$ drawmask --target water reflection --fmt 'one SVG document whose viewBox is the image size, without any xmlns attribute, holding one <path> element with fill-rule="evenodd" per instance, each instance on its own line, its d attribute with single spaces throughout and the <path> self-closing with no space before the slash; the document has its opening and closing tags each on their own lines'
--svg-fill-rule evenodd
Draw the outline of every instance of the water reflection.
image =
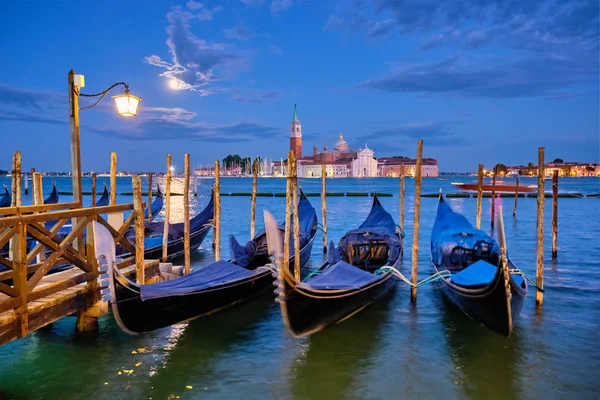
<svg viewBox="0 0 600 400">
<path fill-rule="evenodd" d="M 382 338 L 382 330 L 390 316 L 390 295 L 385 299 L 364 310 L 348 320 L 330 327 L 307 338 L 299 339 L 300 355 L 292 367 L 291 388 L 294 398 L 299 399 L 326 398 L 341 398 L 350 396 L 355 392 L 358 379 L 373 365 L 372 356 L 376 353 Z"/>
<path fill-rule="evenodd" d="M 522 357 L 521 339 L 518 329 L 507 339 L 472 320 L 445 299 L 445 306 L 440 310 L 443 314 L 442 319 L 448 339 L 448 343 L 456 374 L 456 383 L 461 386 L 466 396 L 473 399 L 492 398 L 518 398 L 520 392 L 518 379 L 517 364 Z"/>
<path fill-rule="evenodd" d="M 219 379 L 216 369 L 216 364 L 221 356 L 231 349 L 243 346 L 243 343 L 251 341 L 261 326 L 260 321 L 266 317 L 265 310 L 272 305 L 272 295 L 267 294 L 241 306 L 209 316 L 189 322 L 188 326 L 176 337 L 172 337 L 160 350 L 165 357 L 152 372 L 144 398 L 166 398 L 171 394 L 179 395 L 186 390 L 186 386 L 205 386 L 197 388 L 196 393 L 204 388 L 213 387 Z"/>
</svg>

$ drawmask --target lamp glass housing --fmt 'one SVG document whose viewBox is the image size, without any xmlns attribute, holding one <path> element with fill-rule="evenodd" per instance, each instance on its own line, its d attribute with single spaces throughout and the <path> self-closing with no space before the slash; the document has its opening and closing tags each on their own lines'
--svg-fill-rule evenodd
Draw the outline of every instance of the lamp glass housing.
<svg viewBox="0 0 600 400">
<path fill-rule="evenodd" d="M 112 97 L 115 101 L 118 113 L 122 116 L 136 116 L 138 108 L 141 98 L 132 95 L 128 93 L 117 95 Z"/>
</svg>

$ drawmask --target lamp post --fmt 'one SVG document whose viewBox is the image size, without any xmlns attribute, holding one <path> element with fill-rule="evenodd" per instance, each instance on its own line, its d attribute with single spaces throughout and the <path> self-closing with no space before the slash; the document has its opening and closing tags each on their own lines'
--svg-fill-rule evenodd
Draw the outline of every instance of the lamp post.
<svg viewBox="0 0 600 400">
<path fill-rule="evenodd" d="M 114 88 L 118 86 L 123 86 L 123 93 L 112 97 L 115 101 L 117 112 L 122 116 L 135 116 L 140 102 L 141 98 L 134 96 L 129 93 L 129 86 L 123 82 L 115 83 L 104 91 L 96 94 L 84 94 L 79 91 L 85 86 L 84 81 L 84 76 L 75 74 L 74 70 L 71 70 L 68 75 L 69 99 L 70 121 L 70 134 L 72 171 L 73 193 L 74 199 L 82 208 L 81 170 L 80 147 L 80 137 L 79 110 L 89 109 L 99 104 L 106 95 Z M 79 96 L 88 97 L 100 97 L 92 106 L 79 108 Z"/>
</svg>

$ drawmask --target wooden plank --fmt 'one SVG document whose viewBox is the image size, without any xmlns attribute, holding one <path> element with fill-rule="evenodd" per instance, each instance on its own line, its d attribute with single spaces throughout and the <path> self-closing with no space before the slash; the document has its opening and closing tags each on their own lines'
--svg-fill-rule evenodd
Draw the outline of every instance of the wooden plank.
<svg viewBox="0 0 600 400">
<path fill-rule="evenodd" d="M 71 232 L 67 236 L 61 243 L 59 248 L 49 257 L 41 268 L 37 270 L 33 276 L 29 279 L 28 283 L 29 291 L 32 291 L 46 273 L 47 274 L 52 265 L 55 260 L 66 252 L 66 247 L 71 245 L 72 243 L 83 230 L 93 219 L 91 216 L 86 216 L 77 224 L 79 225 L 73 227 Z M 55 245 L 55 243 L 48 240 L 45 244 L 51 247 L 49 244 Z M 65 258 L 69 259 L 66 253 Z M 40 241 L 40 236 L 36 238 Z M 44 241 L 42 236 L 42 241 Z"/>
<path fill-rule="evenodd" d="M 127 211 L 133 209 L 133 204 L 121 204 L 113 206 L 107 206 L 82 208 L 43 214 L 19 215 L 2 218 L 0 220 L 0 229 L 9 226 L 14 226 L 20 223 L 28 224 L 34 222 L 44 222 L 53 220 L 66 219 L 81 217 Z"/>
<path fill-rule="evenodd" d="M 11 270 L 13 269 L 13 262 L 8 259 L 2 256 L 0 256 L 0 264 L 6 267 Z"/>
<path fill-rule="evenodd" d="M 28 214 L 45 211 L 52 211 L 61 210 L 78 209 L 78 202 L 67 202 L 65 203 L 47 204 L 38 205 L 18 206 L 20 207 L 14 206 L 2 208 L 2 215 L 6 216 L 10 215 L 21 214 Z"/>
<path fill-rule="evenodd" d="M 0 248 L 4 247 L 5 244 L 16 234 L 18 230 L 18 226 L 11 226 L 13 227 L 7 226 L 1 234 L 0 232 Z"/>
<path fill-rule="evenodd" d="M 54 238 L 49 238 L 49 236 L 44 234 L 39 230 L 39 226 L 34 224 L 35 225 L 29 225 L 30 229 L 30 235 L 47 247 L 56 252 L 63 247 L 62 242 Z M 66 247 L 61 255 L 67 260 L 75 266 L 84 270 L 84 271 L 91 272 L 91 268 L 87 264 L 84 258 L 79 255 L 73 247 Z M 93 219 L 93 216 L 87 217 L 87 219 Z M 44 261 L 40 263 L 44 266 Z M 49 267 L 56 265 L 56 261 L 55 263 Z M 78 235 L 79 238 L 82 235 Z"/>
<path fill-rule="evenodd" d="M 47 232 L 43 232 L 39 229 L 41 226 L 36 225 L 33 227 L 45 235 L 51 240 L 55 238 L 61 228 L 65 225 L 68 220 L 64 219 L 57 222 L 49 232 L 44 226 L 43 229 Z M 30 252 L 27 257 L 27 264 L 30 264 L 36 258 L 37 254 L 44 250 L 46 246 L 38 241 L 38 243 Z"/>
<path fill-rule="evenodd" d="M 29 265 L 27 269 L 27 275 L 29 276 L 34 273 L 42 266 L 43 262 L 39 262 L 41 263 L 37 263 Z M 0 281 L 5 281 L 11 279 L 13 279 L 14 275 L 14 273 L 12 269 L 11 270 L 0 273 Z M 57 265 L 63 265 L 68 264 L 67 260 L 63 258 L 59 258 L 54 262 L 54 266 Z"/>
<path fill-rule="evenodd" d="M 60 292 L 84 282 L 89 281 L 93 278 L 94 274 L 92 273 L 88 273 L 80 272 L 78 274 L 57 282 L 53 282 L 42 287 L 37 289 L 29 294 L 30 301 L 35 301 L 52 295 Z"/>
<path fill-rule="evenodd" d="M 11 297 L 17 297 L 19 293 L 18 292 L 16 289 L 1 282 L 0 283 L 0 292 L 1 292 Z"/>
</svg>

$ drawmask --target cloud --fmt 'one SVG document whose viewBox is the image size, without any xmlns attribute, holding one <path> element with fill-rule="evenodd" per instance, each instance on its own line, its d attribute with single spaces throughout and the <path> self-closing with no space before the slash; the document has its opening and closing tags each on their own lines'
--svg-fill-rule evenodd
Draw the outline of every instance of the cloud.
<svg viewBox="0 0 600 400">
<path fill-rule="evenodd" d="M 247 90 L 235 87 L 231 88 L 224 88 L 220 90 L 224 93 L 231 93 L 231 96 L 228 100 L 245 103 L 261 103 L 267 100 L 276 98 L 281 96 L 282 92 L 274 90 L 269 91 L 257 90 Z"/>
<path fill-rule="evenodd" d="M 464 57 L 460 56 L 432 63 L 402 65 L 389 75 L 379 79 L 367 81 L 358 86 L 365 88 L 398 93 L 453 94 L 467 97 L 507 98 L 554 95 L 563 88 L 578 84 L 597 82 L 597 69 L 580 59 L 567 59 L 551 55 L 544 58 L 525 58 L 514 60 L 488 58 L 484 61 L 470 61 Z"/>
<path fill-rule="evenodd" d="M 187 8 L 188 8 L 191 10 L 195 10 L 200 9 L 204 7 L 204 4 L 193 0 L 189 0 L 186 4 Z"/>
<path fill-rule="evenodd" d="M 396 32 L 401 35 L 426 34 L 430 36 L 421 44 L 421 50 L 461 40 L 468 48 L 494 43 L 502 47 L 534 49 L 545 52 L 549 47 L 564 46 L 581 46 L 597 53 L 598 49 L 599 23 L 599 4 L 597 0 L 535 1 L 510 0 L 501 2 L 494 0 L 439 1 L 387 0 L 376 0 L 371 2 L 359 1 L 344 5 L 331 15 L 326 25 L 326 30 L 343 30 L 363 32 L 370 36 L 381 31 L 372 28 L 385 21 L 386 32 Z M 471 32 L 466 35 L 448 35 L 452 31 Z"/>
<path fill-rule="evenodd" d="M 277 14 L 293 6 L 293 0 L 273 0 L 271 3 L 270 7 L 272 14 Z"/>
<path fill-rule="evenodd" d="M 427 141 L 427 145 L 432 147 L 454 145 L 461 145 L 465 143 L 464 139 L 452 133 L 449 128 L 440 122 L 412 122 L 404 125 L 384 127 L 375 130 L 368 134 L 358 137 L 359 141 L 379 143 L 383 147 L 387 147 L 387 144 L 403 147 L 415 142 L 420 139 Z"/>
<path fill-rule="evenodd" d="M 41 112 L 49 103 L 50 100 L 53 105 L 60 100 L 64 100 L 64 109 L 67 109 L 67 96 L 62 94 L 36 91 L 4 85 L 0 85 L 0 104 L 5 104 L 11 106 L 18 106 L 22 108 L 31 108 Z"/>
<path fill-rule="evenodd" d="M 223 29 L 224 36 L 229 39 L 233 39 L 237 40 L 246 41 L 253 37 L 253 34 L 246 27 L 241 25 L 238 25 L 228 29 Z"/>
<path fill-rule="evenodd" d="M 210 43 L 194 35 L 191 30 L 191 22 L 195 19 L 201 19 L 199 16 L 177 7 L 167 14 L 167 18 L 170 24 L 167 30 L 168 37 L 167 44 L 172 61 L 166 61 L 157 55 L 152 55 L 145 58 L 146 63 L 165 69 L 160 75 L 171 81 L 173 87 L 178 89 L 195 91 L 204 96 L 213 93 L 206 87 L 213 82 L 232 79 L 242 71 L 248 68 L 248 57 L 231 45 L 223 43 Z"/>
<path fill-rule="evenodd" d="M 281 12 L 292 7 L 294 4 L 294 0 L 271 0 L 270 4 L 270 8 L 271 12 L 274 16 L 278 15 Z M 239 0 L 244 4 L 248 6 L 255 7 L 261 6 L 267 2 L 266 0 Z"/>
<path fill-rule="evenodd" d="M 107 117 L 103 125 L 84 125 L 85 131 L 128 140 L 174 140 L 178 139 L 199 140 L 221 143 L 231 143 L 263 139 L 271 139 L 283 135 L 281 129 L 268 126 L 252 120 L 243 120 L 226 124 L 213 124 L 197 120 L 197 113 L 183 108 L 156 107 L 145 105 L 135 118 L 127 119 L 120 118 L 117 124 Z M 58 125 L 68 125 L 69 121 L 68 116 L 65 112 L 67 107 L 66 96 L 58 93 L 48 92 L 36 92 L 20 88 L 0 85 L 0 104 L 5 105 L 0 110 L 0 121 L 14 121 Z M 239 101 L 253 101 L 253 96 L 258 100 L 280 96 L 278 92 L 244 91 L 240 89 L 228 89 L 228 92 L 240 97 Z M 111 106 L 100 107 L 100 110 L 115 115 Z"/>
<path fill-rule="evenodd" d="M 273 44 L 271 44 L 270 47 L 270 52 L 275 55 L 280 56 L 284 54 L 284 53 L 283 49 Z"/>
<path fill-rule="evenodd" d="M 356 13 L 348 17 L 340 17 L 334 14 L 329 17 L 324 29 L 326 31 L 344 30 L 357 31 L 364 31 L 369 38 L 379 38 L 389 36 L 397 26 L 396 22 L 392 19 L 376 20 L 370 20 L 360 13 Z"/>
</svg>

